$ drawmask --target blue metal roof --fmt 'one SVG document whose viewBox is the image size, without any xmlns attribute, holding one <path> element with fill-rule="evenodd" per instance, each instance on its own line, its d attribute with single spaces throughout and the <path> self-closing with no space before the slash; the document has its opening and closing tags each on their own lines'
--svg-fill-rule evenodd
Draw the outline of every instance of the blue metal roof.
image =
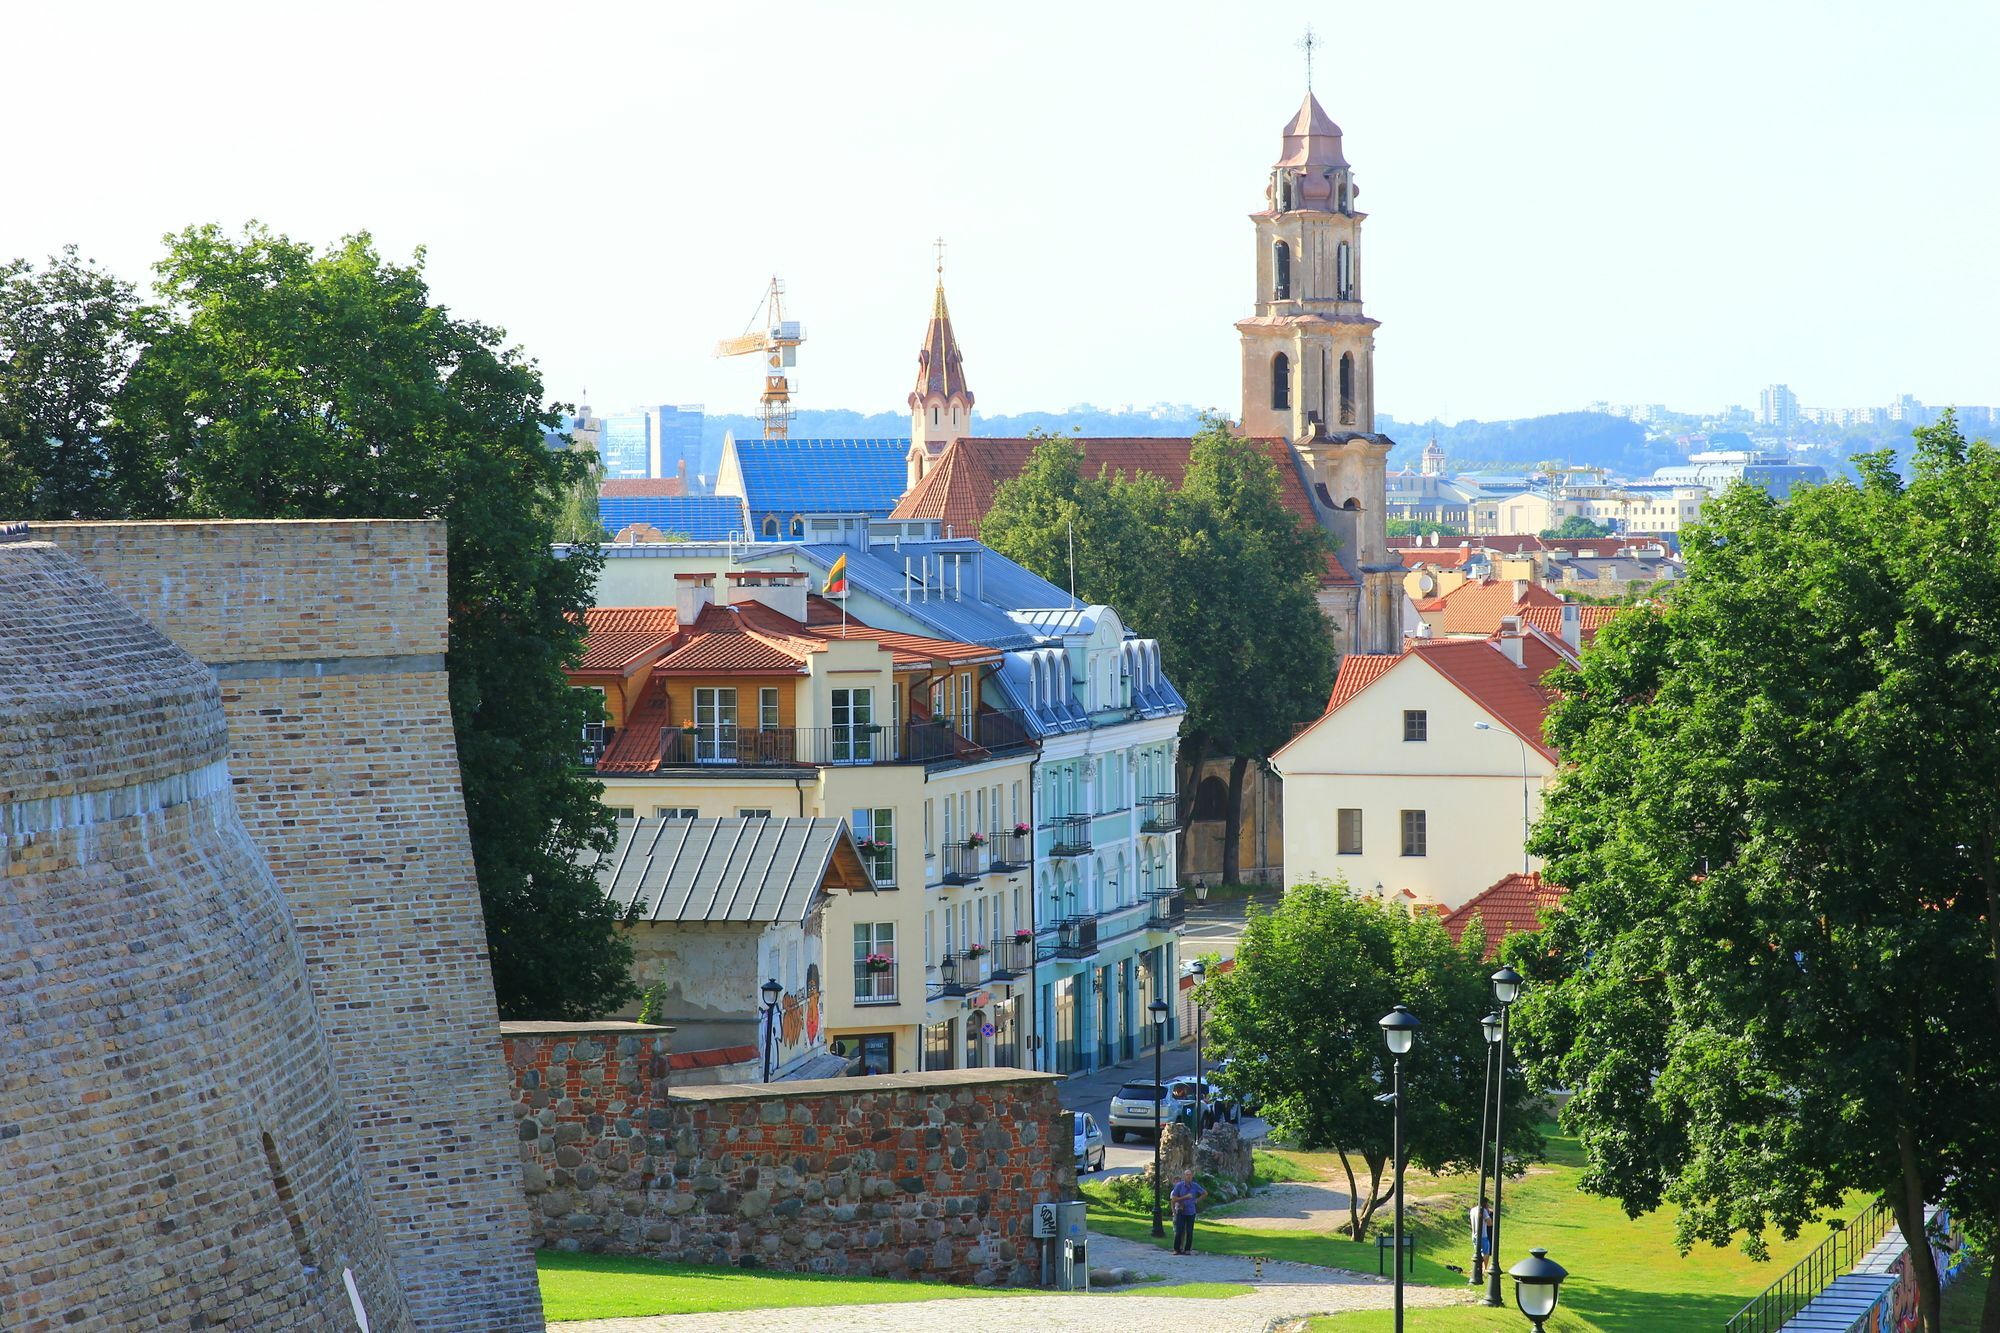
<svg viewBox="0 0 2000 1333">
<path fill-rule="evenodd" d="M 747 533 L 748 525 L 741 500 L 732 496 L 683 496 L 679 497 L 599 497 L 600 520 L 607 534 L 615 534 L 625 526 L 635 523 L 647 523 L 665 533 L 678 534 L 695 541 L 724 540 L 732 533 Z"/>
<path fill-rule="evenodd" d="M 733 441 L 746 501 L 755 522 L 772 513 L 788 524 L 793 515 L 825 511 L 864 512 L 874 517 L 887 517 L 906 488 L 909 439 L 758 439 Z"/>
</svg>

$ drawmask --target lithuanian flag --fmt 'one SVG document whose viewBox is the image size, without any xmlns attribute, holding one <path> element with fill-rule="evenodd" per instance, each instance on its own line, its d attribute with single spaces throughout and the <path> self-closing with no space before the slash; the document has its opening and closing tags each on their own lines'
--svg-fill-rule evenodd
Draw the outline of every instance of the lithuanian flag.
<svg viewBox="0 0 2000 1333">
<path fill-rule="evenodd" d="M 846 577 L 847 557 L 843 554 L 838 557 L 830 568 L 825 580 L 824 591 L 825 595 L 843 595 L 848 591 Z"/>
</svg>

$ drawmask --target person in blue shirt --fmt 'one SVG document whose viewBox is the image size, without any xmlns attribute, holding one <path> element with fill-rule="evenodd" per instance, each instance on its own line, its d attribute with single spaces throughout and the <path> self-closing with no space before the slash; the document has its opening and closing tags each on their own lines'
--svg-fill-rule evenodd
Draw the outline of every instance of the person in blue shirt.
<svg viewBox="0 0 2000 1333">
<path fill-rule="evenodd" d="M 1193 1170 L 1185 1170 L 1171 1189 L 1171 1198 L 1174 1232 L 1174 1254 L 1189 1254 L 1193 1253 L 1193 1234 L 1198 1200 L 1208 1192 L 1194 1179 Z"/>
</svg>

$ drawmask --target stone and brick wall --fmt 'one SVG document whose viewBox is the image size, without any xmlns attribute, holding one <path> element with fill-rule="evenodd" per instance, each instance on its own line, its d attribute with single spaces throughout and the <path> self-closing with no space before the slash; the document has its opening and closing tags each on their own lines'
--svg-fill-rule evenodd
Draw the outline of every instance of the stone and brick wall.
<svg viewBox="0 0 2000 1333">
<path fill-rule="evenodd" d="M 517 1129 L 531 1206 L 545 1246 L 639 1255 L 677 1261 L 990 1284 L 1035 1282 L 1038 1251 L 1029 1233 L 1034 1202 L 1075 1196 L 1074 1153 L 1052 1075 L 1005 1068 L 843 1079 L 665 1089 L 666 1032 L 633 1024 L 506 1024 L 505 1042 L 515 1081 Z"/>
<path fill-rule="evenodd" d="M 56 542 L 215 674 L 222 692 L 237 810 L 285 895 L 342 1094 L 351 1113 L 365 1179 L 418 1327 L 439 1329 L 538 1330 L 542 1323 L 479 897 L 465 822 L 445 671 L 447 578 L 444 524 L 436 522 L 314 520 L 35 524 L 32 535 Z"/>
</svg>

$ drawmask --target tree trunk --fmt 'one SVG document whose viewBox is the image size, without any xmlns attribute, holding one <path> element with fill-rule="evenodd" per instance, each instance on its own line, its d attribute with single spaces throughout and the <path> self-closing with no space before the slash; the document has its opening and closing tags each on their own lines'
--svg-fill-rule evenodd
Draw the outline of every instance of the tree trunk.
<svg viewBox="0 0 2000 1333">
<path fill-rule="evenodd" d="M 1927 1185 L 1918 1162 L 1914 1133 L 1907 1125 L 1897 1130 L 1897 1144 L 1902 1177 L 1900 1190 L 1895 1195 L 1893 1208 L 1910 1254 L 1912 1273 L 1917 1282 L 1922 1333 L 1942 1333 L 1939 1277 L 1925 1224 Z"/>
<path fill-rule="evenodd" d="M 1351 1240 L 1358 1242 L 1362 1239 L 1362 1227 L 1357 1185 L 1351 1162 L 1344 1149 L 1341 1153 L 1341 1161 L 1347 1178 L 1350 1221 L 1347 1229 Z M 1996 1264 L 1996 1271 L 2000 1271 L 2000 1264 Z"/>
<path fill-rule="evenodd" d="M 1980 834 L 1981 863 L 1980 872 L 1986 899 L 1986 917 L 1992 965 L 1996 1014 L 2000 1014 L 2000 882 L 1995 881 L 2000 875 L 2000 867 L 1996 867 L 1996 849 L 1993 831 L 1989 828 Z M 1996 1259 L 1995 1267 L 2000 1269 L 2000 1259 Z"/>
<path fill-rule="evenodd" d="M 1244 779 L 1250 760 L 1248 756 L 1237 755 L 1230 760 L 1230 777 L 1228 787 L 1222 869 L 1223 883 L 1240 883 L 1241 804 Z"/>
<path fill-rule="evenodd" d="M 1177 794 L 1178 834 L 1178 865 L 1184 878 L 1192 869 L 1191 848 L 1192 816 L 1207 750 L 1206 736 L 1196 733 L 1185 737 L 1177 755 L 1177 765 L 1182 776 Z"/>
<path fill-rule="evenodd" d="M 1984 1306 L 1979 1333 L 2000 1333 L 2000 1255 L 1986 1257 L 1986 1290 Z"/>
</svg>

